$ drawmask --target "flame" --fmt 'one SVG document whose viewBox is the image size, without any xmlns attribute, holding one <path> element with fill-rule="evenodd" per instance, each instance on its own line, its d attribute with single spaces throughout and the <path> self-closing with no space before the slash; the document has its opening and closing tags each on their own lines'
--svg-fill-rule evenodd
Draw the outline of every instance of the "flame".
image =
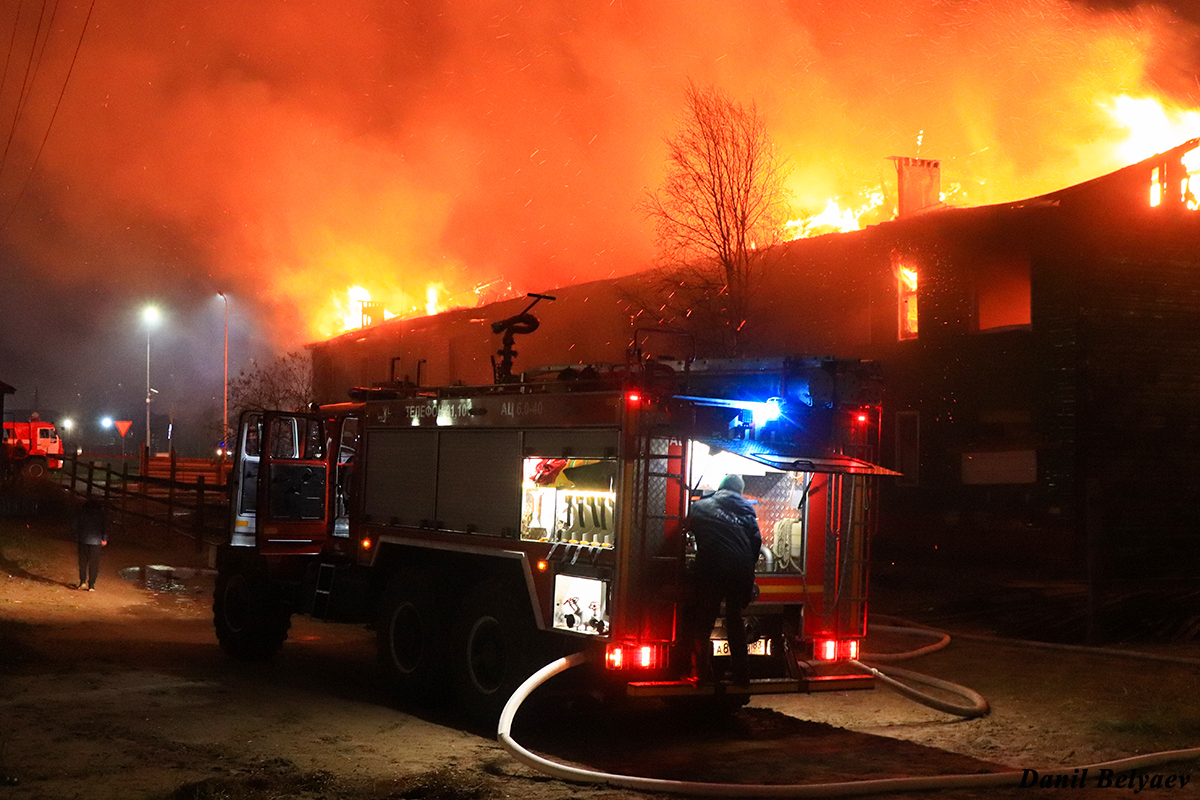
<svg viewBox="0 0 1200 800">
<path fill-rule="evenodd" d="M 438 298 L 439 290 L 444 290 L 444 286 L 439 283 L 429 283 L 426 288 L 425 314 L 431 316 L 440 313 L 446 309 L 438 303 Z"/>
<path fill-rule="evenodd" d="M 1123 94 L 1116 97 L 1111 103 L 1101 105 L 1127 133 L 1125 139 L 1116 144 L 1115 153 L 1122 163 L 1131 164 L 1165 151 L 1190 139 L 1200 137 L 1200 110 L 1188 109 L 1165 105 L 1161 100 L 1153 97 L 1134 98 Z"/>
<path fill-rule="evenodd" d="M 803 216 L 785 223 L 786 238 L 792 240 L 820 235 L 833 232 L 846 232 L 860 230 L 867 222 L 865 218 L 869 213 L 883 206 L 886 198 L 882 190 L 870 190 L 865 193 L 868 201 L 856 208 L 842 209 L 836 198 L 829 199 L 823 211 L 812 216 Z"/>
<path fill-rule="evenodd" d="M 363 327 L 363 304 L 372 302 L 372 292 L 360 285 L 353 285 L 330 293 L 328 301 L 313 323 L 314 333 L 323 339 Z M 390 310 L 385 306 L 382 313 L 383 319 L 392 319 L 399 316 L 410 317 L 439 314 L 453 307 L 444 283 L 428 283 L 425 290 L 425 302 L 421 305 L 416 305 L 401 291 L 385 304 L 399 306 L 405 309 L 401 314 Z"/>
<path fill-rule="evenodd" d="M 365 289 L 359 286 L 352 286 L 347 290 L 348 306 L 342 320 L 342 331 L 355 329 L 362 326 L 362 303 L 371 301 L 370 293 Z"/>
</svg>

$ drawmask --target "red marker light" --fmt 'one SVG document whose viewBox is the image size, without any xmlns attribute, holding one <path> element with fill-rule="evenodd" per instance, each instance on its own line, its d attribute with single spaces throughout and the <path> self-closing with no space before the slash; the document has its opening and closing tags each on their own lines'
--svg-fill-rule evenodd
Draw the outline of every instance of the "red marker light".
<svg viewBox="0 0 1200 800">
<path fill-rule="evenodd" d="M 629 392 L 626 397 L 628 403 L 637 403 L 641 401 L 641 394 L 637 392 Z"/>
</svg>

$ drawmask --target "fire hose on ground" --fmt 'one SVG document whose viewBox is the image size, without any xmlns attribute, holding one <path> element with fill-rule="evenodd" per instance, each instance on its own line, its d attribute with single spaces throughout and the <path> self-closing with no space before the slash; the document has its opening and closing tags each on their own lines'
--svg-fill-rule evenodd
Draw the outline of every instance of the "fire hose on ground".
<svg viewBox="0 0 1200 800">
<path fill-rule="evenodd" d="M 905 791 L 959 788 L 1015 787 L 1021 785 L 1025 770 L 1010 770 L 994 773 L 899 777 L 895 778 L 798 784 L 733 784 L 669 780 L 610 773 L 557 763 L 534 753 L 512 739 L 511 730 L 517 711 L 533 691 L 554 676 L 588 661 L 587 653 L 575 653 L 546 665 L 531 676 L 516 690 L 502 711 L 497 730 L 498 741 L 518 761 L 548 775 L 568 782 L 605 785 L 635 790 L 704 796 L 801 798 L 858 796 Z M 968 718 L 983 716 L 989 710 L 987 701 L 973 690 L 929 676 L 893 667 L 887 669 L 893 675 L 958 695 L 970 701 L 970 706 L 955 705 L 925 694 L 862 662 L 852 662 L 911 699 L 947 713 Z M 1138 769 L 1167 763 L 1200 758 L 1200 747 L 1152 753 L 1083 765 L 1037 769 L 1040 776 L 1071 776 L 1086 769 Z M 949 643 L 949 635 L 928 628 L 871 625 L 873 629 L 938 636 L 939 642 L 908 652 L 893 654 L 864 654 L 865 658 L 878 662 L 907 659 L 940 649 Z M 1131 655 L 1125 651 L 1111 651 L 1072 647 L 1076 650 Z M 1187 664 L 1195 659 L 1173 659 Z"/>
</svg>

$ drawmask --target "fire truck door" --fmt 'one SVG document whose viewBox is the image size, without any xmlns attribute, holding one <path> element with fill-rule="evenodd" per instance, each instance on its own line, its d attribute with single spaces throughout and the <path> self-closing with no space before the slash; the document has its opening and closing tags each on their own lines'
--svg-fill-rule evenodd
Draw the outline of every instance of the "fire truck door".
<svg viewBox="0 0 1200 800">
<path fill-rule="evenodd" d="M 262 554 L 290 554 L 319 553 L 326 539 L 328 518 L 327 495 L 329 464 L 322 421 L 316 416 L 283 412 L 265 412 L 258 473 L 257 512 L 257 545 Z"/>
</svg>

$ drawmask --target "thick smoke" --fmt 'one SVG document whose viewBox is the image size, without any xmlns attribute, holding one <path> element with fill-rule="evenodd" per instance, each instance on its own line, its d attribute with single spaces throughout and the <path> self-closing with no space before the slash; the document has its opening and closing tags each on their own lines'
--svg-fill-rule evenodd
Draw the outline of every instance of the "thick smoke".
<svg viewBox="0 0 1200 800">
<path fill-rule="evenodd" d="M 106 314 L 128 319 L 141 298 L 157 296 L 199 307 L 223 290 L 278 348 L 291 348 L 333 331 L 331 299 L 360 284 L 398 313 L 423 305 L 428 282 L 462 302 L 477 285 L 497 280 L 530 291 L 642 269 L 654 258 L 651 226 L 632 209 L 641 192 L 660 181 L 665 138 L 677 125 L 685 81 L 716 85 L 740 101 L 756 103 L 792 164 L 796 214 L 817 212 L 833 196 L 851 201 L 874 188 L 891 189 L 890 154 L 941 158 L 945 183 L 965 205 L 1013 199 L 1055 189 L 1121 166 L 1112 150 L 1122 131 L 1102 107 L 1118 94 L 1155 95 L 1189 108 L 1199 103 L 1196 27 L 1159 6 L 1057 0 L 802 0 L 754 3 L 708 0 L 631 0 L 529 3 L 434 0 L 330 3 L 152 0 L 97 3 L 61 104 L 56 104 L 88 6 L 62 6 L 37 38 L 38 10 L 28 0 L 0 17 L 17 31 L 0 101 L 0 124 L 18 121 L 0 173 L 0 220 L 0 256 L 24 293 L 39 284 L 74 297 L 104 297 Z M 33 43 L 44 45 L 18 118 L 18 93 Z M 91 303 L 73 301 L 85 327 Z"/>
</svg>

